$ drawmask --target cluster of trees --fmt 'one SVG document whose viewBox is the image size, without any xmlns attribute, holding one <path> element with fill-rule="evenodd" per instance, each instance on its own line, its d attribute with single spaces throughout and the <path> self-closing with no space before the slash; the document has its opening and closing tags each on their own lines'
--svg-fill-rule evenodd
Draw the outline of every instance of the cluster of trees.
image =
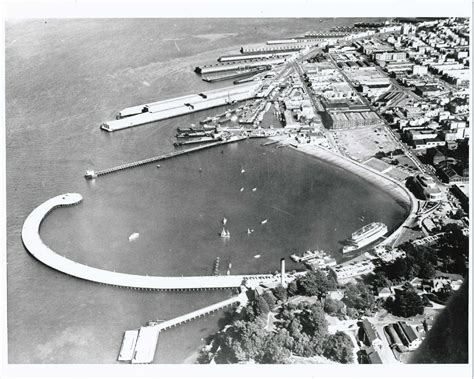
<svg viewBox="0 0 474 379">
<path fill-rule="evenodd" d="M 334 290 L 337 288 L 337 284 L 334 278 L 329 276 L 324 272 L 318 269 L 314 271 L 310 271 L 305 275 L 297 280 L 290 283 L 288 287 L 288 295 L 292 296 L 297 295 L 311 296 L 315 296 L 321 299 L 325 297 L 328 291 Z"/>
<path fill-rule="evenodd" d="M 404 153 L 402 149 L 397 148 L 397 149 L 394 150 L 389 152 L 379 151 L 377 153 L 376 152 L 374 156 L 379 159 L 386 157 L 390 157 L 399 155 L 403 155 Z"/>
<path fill-rule="evenodd" d="M 442 264 L 441 270 L 444 272 L 460 274 L 464 276 L 467 272 L 466 262 L 468 262 L 469 252 L 469 237 L 464 234 L 461 226 L 451 223 L 442 227 L 440 231 L 446 233 L 438 242 L 437 247 L 437 258 Z"/>
<path fill-rule="evenodd" d="M 411 285 L 406 285 L 402 290 L 396 290 L 394 299 L 390 297 L 387 300 L 385 304 L 386 309 L 391 313 L 397 316 L 406 317 L 411 317 L 419 314 L 423 314 L 424 310 L 424 306 L 422 298 L 418 295 Z"/>
<path fill-rule="evenodd" d="M 352 283 L 347 284 L 345 288 L 344 295 L 342 301 L 347 307 L 346 313 L 349 317 L 354 318 L 360 317 L 362 315 L 372 315 L 376 309 L 376 304 L 375 297 L 370 287 L 362 282 L 357 282 L 356 284 Z"/>
<path fill-rule="evenodd" d="M 352 352 L 354 347 L 351 340 L 346 334 L 339 332 L 334 335 L 329 335 L 324 310 L 319 301 L 312 304 L 303 301 L 297 305 L 287 303 L 283 305 L 279 316 L 279 327 L 274 331 L 269 331 L 264 328 L 265 322 L 257 316 L 253 320 L 247 319 L 237 319 L 228 327 L 214 337 L 213 348 L 209 351 L 204 351 L 201 355 L 199 361 L 203 363 L 208 362 L 213 358 L 216 363 L 233 363 L 244 362 L 267 363 L 286 363 L 292 354 L 298 356 L 307 357 L 322 355 L 332 360 L 343 363 L 349 363 L 353 361 L 353 356 Z"/>
<path fill-rule="evenodd" d="M 344 317 L 345 311 L 345 305 L 342 301 L 333 299 L 331 298 L 326 298 L 324 301 L 324 311 L 328 314 L 332 316 Z"/>
<path fill-rule="evenodd" d="M 199 363 L 207 363 L 213 358 L 216 363 L 229 364 L 243 362 L 268 363 L 285 363 L 291 354 L 290 346 L 293 344 L 291 338 L 286 330 L 280 330 L 275 333 L 268 332 L 264 329 L 263 321 L 257 318 L 255 321 L 235 320 L 232 325 L 216 335 L 213 344 L 213 349 L 204 352 L 199 359 Z"/>
<path fill-rule="evenodd" d="M 451 273 L 455 273 L 465 275 L 467 270 L 466 265 L 469 249 L 469 238 L 463 234 L 461 227 L 456 224 L 447 224 L 439 231 L 446 232 L 434 246 L 417 246 L 408 241 L 398 247 L 406 252 L 406 258 L 399 258 L 392 262 L 383 265 L 377 268 L 373 275 L 369 275 L 366 281 L 378 289 L 394 284 L 398 284 L 402 282 L 409 281 L 416 277 L 424 279 L 430 279 L 436 276 L 438 262 L 441 263 L 440 271 Z"/>
</svg>

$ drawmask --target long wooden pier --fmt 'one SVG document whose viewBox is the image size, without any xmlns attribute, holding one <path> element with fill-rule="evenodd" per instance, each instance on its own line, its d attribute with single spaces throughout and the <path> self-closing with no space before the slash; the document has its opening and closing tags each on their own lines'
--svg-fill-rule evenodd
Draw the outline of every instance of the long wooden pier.
<svg viewBox="0 0 474 379">
<path fill-rule="evenodd" d="M 118 166 L 97 171 L 91 170 L 87 170 L 85 176 L 86 179 L 91 179 L 127 169 L 165 160 L 171 158 L 183 155 L 217 146 L 231 143 L 241 141 L 247 138 L 246 136 L 235 136 L 222 141 L 215 142 L 204 145 L 191 148 L 184 150 L 180 150 L 157 156 L 152 157 L 137 161 L 123 164 Z"/>
</svg>

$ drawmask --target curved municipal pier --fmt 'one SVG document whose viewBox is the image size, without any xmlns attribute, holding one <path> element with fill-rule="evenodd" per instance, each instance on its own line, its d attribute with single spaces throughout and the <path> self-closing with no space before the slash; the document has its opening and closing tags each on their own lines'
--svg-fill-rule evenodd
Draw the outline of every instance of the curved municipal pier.
<svg viewBox="0 0 474 379">
<path fill-rule="evenodd" d="M 244 281 L 248 284 L 253 282 L 257 284 L 262 281 L 281 281 L 281 275 L 242 275 L 208 276 L 168 277 L 138 275 L 114 272 L 87 266 L 68 259 L 56 253 L 43 242 L 40 235 L 40 228 L 43 221 L 50 212 L 59 207 L 70 206 L 78 204 L 83 200 L 82 196 L 77 193 L 67 193 L 50 199 L 41 204 L 29 214 L 24 223 L 22 230 L 22 240 L 25 247 L 34 257 L 46 265 L 56 270 L 75 277 L 94 282 L 110 285 L 132 288 L 155 290 L 179 290 L 210 289 L 231 288 L 240 287 Z"/>
</svg>

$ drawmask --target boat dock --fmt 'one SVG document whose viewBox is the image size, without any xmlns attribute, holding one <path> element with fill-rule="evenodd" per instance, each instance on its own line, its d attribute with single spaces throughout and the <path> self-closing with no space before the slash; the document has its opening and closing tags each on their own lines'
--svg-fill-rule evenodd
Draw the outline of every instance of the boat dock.
<svg viewBox="0 0 474 379">
<path fill-rule="evenodd" d="M 204 145 L 191 148 L 184 150 L 180 150 L 157 156 L 148 158 L 141 160 L 124 164 L 110 168 L 97 171 L 91 170 L 87 170 L 85 176 L 86 179 L 91 179 L 127 169 L 136 167 L 144 165 L 155 162 L 161 161 L 175 157 L 206 149 L 211 147 L 218 146 L 230 143 L 241 141 L 247 138 L 246 136 L 235 136 L 228 139 L 211 143 Z"/>
<path fill-rule="evenodd" d="M 235 304 L 245 305 L 248 300 L 244 291 L 237 296 L 225 300 L 175 318 L 159 323 L 151 321 L 147 326 L 143 326 L 138 329 L 126 331 L 124 335 L 120 352 L 118 358 L 119 361 L 129 362 L 133 364 L 148 364 L 153 362 L 156 351 L 159 336 L 161 332 L 171 328 L 210 314 Z"/>
</svg>

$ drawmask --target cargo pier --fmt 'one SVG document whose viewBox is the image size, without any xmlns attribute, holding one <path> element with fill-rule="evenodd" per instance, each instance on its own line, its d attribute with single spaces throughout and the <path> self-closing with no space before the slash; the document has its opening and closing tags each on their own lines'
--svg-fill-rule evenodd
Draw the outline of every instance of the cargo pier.
<svg viewBox="0 0 474 379">
<path fill-rule="evenodd" d="M 240 53 L 243 54 L 271 54 L 292 53 L 296 53 L 300 50 L 304 48 L 305 47 L 294 46 L 296 45 L 282 46 L 274 45 L 272 46 L 267 46 L 259 48 L 249 48 L 242 46 L 240 49 Z"/>
<path fill-rule="evenodd" d="M 253 82 L 204 92 L 197 94 L 189 95 L 151 103 L 139 105 L 123 109 L 119 113 L 116 120 L 104 122 L 100 127 L 107 132 L 112 132 L 153 122 L 187 114 L 228 104 L 233 104 L 237 102 L 253 98 L 257 95 L 261 83 Z"/>
<path fill-rule="evenodd" d="M 195 67 L 195 72 L 199 74 L 203 74 L 219 72 L 237 70 L 241 70 L 259 66 L 270 65 L 276 65 L 281 64 L 286 62 L 286 58 L 282 57 L 278 58 L 261 59 L 257 61 L 253 60 L 244 61 L 236 63 L 224 63 L 212 65 L 199 66 Z"/>
<path fill-rule="evenodd" d="M 165 160 L 171 158 L 191 153 L 197 151 L 206 149 L 212 147 L 226 144 L 236 142 L 243 140 L 248 138 L 245 136 L 235 136 L 224 140 L 212 143 L 183 150 L 174 151 L 169 153 L 133 162 L 124 164 L 110 168 L 97 171 L 91 170 L 87 170 L 85 175 L 84 175 L 86 179 L 93 179 L 97 177 L 102 176 L 127 169 L 133 168 L 151 163 Z"/>
<path fill-rule="evenodd" d="M 271 69 L 271 65 L 264 65 L 262 66 L 258 66 L 253 69 L 244 70 L 240 70 L 229 72 L 224 73 L 226 74 L 219 75 L 203 76 L 201 80 L 212 83 L 226 80 L 242 78 L 253 76 L 255 75 Z"/>
<path fill-rule="evenodd" d="M 296 51 L 282 51 L 278 52 L 274 52 L 258 53 L 251 54 L 231 55 L 221 56 L 217 59 L 219 63 L 220 62 L 224 62 L 237 61 L 247 60 L 266 59 L 293 55 Z"/>
</svg>

